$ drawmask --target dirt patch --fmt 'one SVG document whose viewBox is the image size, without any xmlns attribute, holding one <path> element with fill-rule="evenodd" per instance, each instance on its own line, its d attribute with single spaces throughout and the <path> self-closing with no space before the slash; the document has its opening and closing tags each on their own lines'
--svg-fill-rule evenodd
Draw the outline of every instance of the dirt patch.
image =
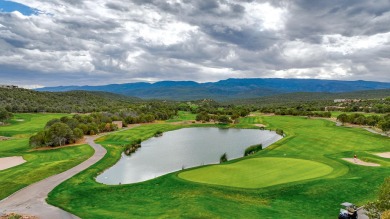
<svg viewBox="0 0 390 219">
<path fill-rule="evenodd" d="M 386 152 L 382 153 L 376 153 L 375 155 L 385 158 L 390 158 L 390 152 Z"/>
<path fill-rule="evenodd" d="M 25 215 L 15 213 L 11 213 L 9 214 L 1 215 L 0 218 L 1 219 L 19 218 L 22 219 L 37 219 L 39 218 L 35 216 Z"/>
<path fill-rule="evenodd" d="M 373 163 L 365 162 L 359 159 L 354 160 L 354 158 L 342 158 L 342 159 L 347 161 L 351 163 L 353 163 L 357 165 L 368 166 L 380 166 L 379 164 Z"/>
<path fill-rule="evenodd" d="M 0 141 L 10 140 L 11 138 L 10 137 L 0 136 Z"/>
<path fill-rule="evenodd" d="M 22 158 L 24 157 L 18 156 L 14 156 L 12 157 L 8 157 L 0 158 L 0 170 L 4 170 L 21 164 L 25 162 L 27 162 Z"/>
</svg>

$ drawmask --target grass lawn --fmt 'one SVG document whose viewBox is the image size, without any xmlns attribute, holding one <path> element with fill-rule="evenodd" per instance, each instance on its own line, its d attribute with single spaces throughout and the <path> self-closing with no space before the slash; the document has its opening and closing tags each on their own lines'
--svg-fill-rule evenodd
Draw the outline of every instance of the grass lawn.
<svg viewBox="0 0 390 219">
<path fill-rule="evenodd" d="M 119 159 L 123 145 L 137 138 L 146 139 L 152 136 L 158 130 L 173 130 L 183 126 L 164 124 L 145 125 L 101 138 L 99 142 L 107 148 L 108 154 L 98 163 L 55 188 L 49 195 L 48 201 L 83 218 L 333 218 L 337 217 L 340 203 L 347 201 L 360 205 L 375 199 L 377 190 L 390 171 L 390 159 L 376 157 L 371 153 L 390 151 L 390 140 L 386 137 L 373 134 L 358 128 L 337 127 L 334 123 L 327 120 L 285 116 L 261 116 L 243 118 L 237 127 L 248 127 L 252 124 L 261 123 L 272 129 L 281 128 L 287 134 L 285 138 L 254 155 L 229 162 L 222 165 L 201 167 L 170 174 L 140 183 L 125 185 L 108 186 L 94 182 L 94 177 Z M 194 176 L 199 171 L 203 172 L 209 180 L 225 174 L 231 174 L 236 187 L 226 186 L 221 178 L 214 184 L 193 182 L 177 177 L 188 174 Z M 358 166 L 342 160 L 343 157 L 352 157 L 355 153 L 363 160 L 379 163 L 381 167 L 372 167 Z M 265 182 L 255 179 L 251 183 L 249 179 L 255 174 Z M 248 182 L 239 183 L 239 177 L 248 178 Z M 251 184 L 264 183 L 263 186 L 248 186 Z M 283 161 L 272 165 L 272 162 L 284 160 L 286 165 L 282 165 Z M 278 172 L 283 174 L 282 178 L 277 177 Z M 241 188 L 246 183 L 249 188 Z M 318 171 L 310 171 L 314 167 Z"/>
<path fill-rule="evenodd" d="M 169 120 L 166 120 L 166 122 L 178 122 L 182 121 L 195 120 L 196 118 L 196 114 L 192 114 L 191 112 L 183 111 L 178 111 L 178 115 L 174 118 Z"/>
<path fill-rule="evenodd" d="M 320 177 L 328 174 L 332 172 L 333 168 L 324 164 L 312 161 L 288 158 L 274 158 L 269 157 L 265 158 L 258 158 L 248 159 L 228 165 L 215 165 L 190 171 L 180 173 L 179 176 L 184 179 L 202 183 L 245 188 L 259 188 L 291 182 L 298 181 Z"/>
<path fill-rule="evenodd" d="M 55 118 L 60 118 L 66 114 L 16 114 L 14 118 L 11 120 L 10 125 L 0 127 L 0 135 L 10 136 L 13 140 L 0 141 L 0 157 L 18 156 L 22 156 L 27 162 L 17 166 L 4 170 L 0 170 L 0 200 L 10 195 L 20 189 L 24 187 L 47 177 L 64 171 L 80 163 L 85 160 L 93 154 L 93 149 L 87 145 L 74 146 L 66 148 L 41 151 L 31 150 L 28 144 L 29 136 L 42 129 L 48 120 Z"/>
<path fill-rule="evenodd" d="M 8 120 L 9 125 L 4 126 L 0 126 L 0 136 L 4 136 L 18 138 L 30 137 L 33 134 L 43 129 L 47 121 L 56 118 L 60 118 L 69 114 L 50 114 L 26 113 L 24 114 L 14 114 L 14 116 L 9 122 Z"/>
</svg>

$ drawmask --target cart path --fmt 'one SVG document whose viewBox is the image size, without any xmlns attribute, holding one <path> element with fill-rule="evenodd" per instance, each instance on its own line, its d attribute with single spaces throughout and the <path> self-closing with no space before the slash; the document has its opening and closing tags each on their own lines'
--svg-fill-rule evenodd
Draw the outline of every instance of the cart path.
<svg viewBox="0 0 390 219">
<path fill-rule="evenodd" d="M 104 157 L 107 150 L 100 145 L 95 143 L 94 140 L 102 136 L 98 136 L 87 136 L 86 139 L 87 143 L 96 151 L 89 159 L 74 167 L 64 172 L 47 178 L 26 187 L 20 190 L 8 197 L 0 201 L 0 215 L 4 213 L 10 213 L 14 212 L 19 214 L 36 216 L 41 219 L 67 219 L 80 218 L 61 209 L 48 204 L 45 201 L 48 195 L 48 193 L 61 183 L 94 164 Z"/>
</svg>

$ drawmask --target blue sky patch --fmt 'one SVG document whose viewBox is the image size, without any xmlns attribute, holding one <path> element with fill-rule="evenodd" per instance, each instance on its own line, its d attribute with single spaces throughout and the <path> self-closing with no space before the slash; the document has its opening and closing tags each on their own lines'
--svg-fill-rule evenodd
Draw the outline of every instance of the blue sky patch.
<svg viewBox="0 0 390 219">
<path fill-rule="evenodd" d="M 34 9 L 22 4 L 10 1 L 2 0 L 0 0 L 0 12 L 9 12 L 18 11 L 24 15 L 28 16 L 36 13 L 38 11 Z"/>
</svg>

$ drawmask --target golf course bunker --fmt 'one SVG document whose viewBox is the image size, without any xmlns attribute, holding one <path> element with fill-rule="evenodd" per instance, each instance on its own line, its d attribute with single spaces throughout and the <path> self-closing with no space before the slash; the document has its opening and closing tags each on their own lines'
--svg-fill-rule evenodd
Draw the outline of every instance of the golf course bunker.
<svg viewBox="0 0 390 219">
<path fill-rule="evenodd" d="M 366 162 L 359 159 L 356 159 L 356 163 L 355 160 L 352 158 L 343 158 L 343 160 L 347 161 L 354 164 L 364 166 L 380 166 L 379 164 L 375 163 Z"/>
<path fill-rule="evenodd" d="M 386 152 L 382 153 L 376 153 L 375 155 L 385 158 L 390 158 L 390 152 Z"/>
<path fill-rule="evenodd" d="M 208 128 L 185 128 L 173 131 L 164 132 L 163 136 L 151 138 L 141 143 L 142 146 L 134 153 L 129 156 L 122 154 L 122 158 L 113 166 L 105 171 L 96 178 L 97 181 L 106 184 L 122 184 L 140 182 L 183 169 L 210 164 L 219 163 L 220 156 L 226 153 L 229 160 L 242 157 L 246 148 L 252 145 L 262 144 L 264 148 L 268 146 L 282 138 L 273 131 L 254 129 L 230 129 Z"/>
<path fill-rule="evenodd" d="M 327 175 L 333 171 L 333 168 L 325 164 L 313 161 L 289 158 L 283 158 L 267 157 L 265 158 L 254 158 L 241 161 L 231 164 L 210 166 L 180 173 L 179 177 L 186 180 L 202 183 L 225 186 L 245 188 L 261 188 L 281 184 L 316 178 Z"/>
<path fill-rule="evenodd" d="M 14 156 L 12 157 L 8 157 L 0 158 L 0 171 L 3 170 L 19 165 L 25 162 L 27 162 L 22 158 L 24 157 L 18 156 Z"/>
</svg>

